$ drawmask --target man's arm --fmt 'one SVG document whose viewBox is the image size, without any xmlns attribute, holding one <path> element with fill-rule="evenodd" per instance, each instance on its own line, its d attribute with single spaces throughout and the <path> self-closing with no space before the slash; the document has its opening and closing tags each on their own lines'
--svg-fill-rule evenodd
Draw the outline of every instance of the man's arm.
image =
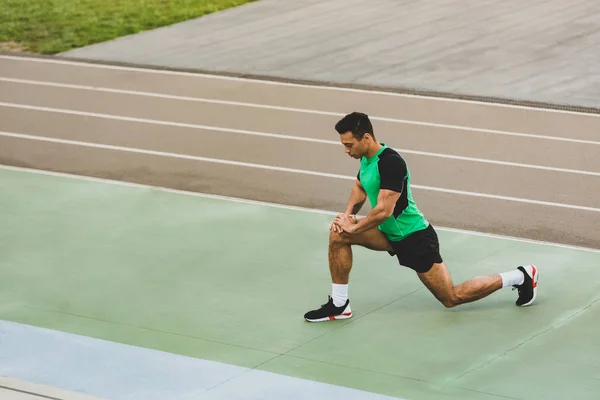
<svg viewBox="0 0 600 400">
<path fill-rule="evenodd" d="M 355 214 L 357 214 L 364 204 L 366 200 L 366 193 L 360 182 L 357 175 L 357 178 L 351 192 L 347 207 L 343 215 L 347 216 L 349 223 L 355 223 L 356 219 Z M 338 233 L 342 233 L 343 229 L 338 225 L 336 223 L 337 218 L 330 226 L 330 231 L 334 231 Z M 352 219 L 349 217 L 352 215 Z"/>
<path fill-rule="evenodd" d="M 355 184 L 352 189 L 347 207 L 344 213 L 349 215 L 358 213 L 364 204 L 366 200 L 366 193 L 362 187 L 360 181 L 356 178 Z"/>
<path fill-rule="evenodd" d="M 377 204 L 366 217 L 355 224 L 350 224 L 345 215 L 339 216 L 336 220 L 338 225 L 345 231 L 349 233 L 360 233 L 376 227 L 392 215 L 398 200 L 405 188 L 407 173 L 406 163 L 398 153 L 388 153 L 379 160 L 378 169 L 380 177 L 380 190 L 378 196 Z"/>
<path fill-rule="evenodd" d="M 355 224 L 343 223 L 341 219 L 345 216 L 340 216 L 336 220 L 340 226 L 342 226 L 345 231 L 349 233 L 360 233 L 376 227 L 392 215 L 397 201 L 401 193 L 390 190 L 383 189 L 379 192 L 377 205 L 372 209 L 366 217 L 360 220 Z"/>
</svg>

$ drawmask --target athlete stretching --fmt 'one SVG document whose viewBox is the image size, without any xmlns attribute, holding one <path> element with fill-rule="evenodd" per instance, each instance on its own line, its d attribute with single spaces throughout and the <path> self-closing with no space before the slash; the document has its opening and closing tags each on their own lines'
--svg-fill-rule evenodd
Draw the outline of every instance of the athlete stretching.
<svg viewBox="0 0 600 400">
<path fill-rule="evenodd" d="M 493 275 L 477 277 L 455 286 L 439 252 L 438 237 L 433 227 L 418 208 L 412 198 L 410 184 L 410 173 L 404 160 L 397 152 L 376 140 L 369 117 L 362 113 L 354 112 L 341 119 L 335 126 L 347 154 L 356 159 L 360 159 L 360 168 L 345 212 L 337 216 L 330 227 L 329 250 L 329 266 L 332 279 L 332 294 L 327 302 L 318 309 L 307 312 L 304 317 L 307 321 L 314 322 L 350 318 L 352 314 L 348 297 L 349 274 L 352 266 L 352 245 L 359 245 L 372 250 L 385 251 L 398 259 L 400 265 L 413 269 L 423 283 L 446 308 L 481 299 L 502 288 L 513 287 L 518 289 L 517 306 L 528 306 L 535 300 L 539 273 L 534 265 L 520 266 L 514 270 Z M 366 217 L 360 220 L 355 217 L 368 197 L 372 209 Z"/>
</svg>

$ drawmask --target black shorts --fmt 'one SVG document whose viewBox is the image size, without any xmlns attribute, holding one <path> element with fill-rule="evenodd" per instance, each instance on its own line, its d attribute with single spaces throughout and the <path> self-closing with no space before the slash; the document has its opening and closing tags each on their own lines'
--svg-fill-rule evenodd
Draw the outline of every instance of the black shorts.
<svg viewBox="0 0 600 400">
<path fill-rule="evenodd" d="M 427 228 L 413 233 L 401 241 L 390 241 L 394 252 L 389 252 L 391 256 L 396 256 L 400 264 L 421 273 L 429 271 L 432 267 L 434 263 L 442 263 L 442 258 L 439 251 L 439 243 L 437 234 L 431 223 Z"/>
</svg>

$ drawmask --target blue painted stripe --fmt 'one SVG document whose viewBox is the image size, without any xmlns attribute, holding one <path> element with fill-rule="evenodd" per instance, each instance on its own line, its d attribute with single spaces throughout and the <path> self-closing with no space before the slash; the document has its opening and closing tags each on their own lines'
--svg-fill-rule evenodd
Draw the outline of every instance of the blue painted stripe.
<svg viewBox="0 0 600 400">
<path fill-rule="evenodd" d="M 238 399 L 296 399 L 339 398 L 357 400 L 379 400 L 395 398 L 338 386 L 206 360 L 189 357 L 41 328 L 0 320 L 0 376 L 6 376 L 115 400 Z"/>
</svg>

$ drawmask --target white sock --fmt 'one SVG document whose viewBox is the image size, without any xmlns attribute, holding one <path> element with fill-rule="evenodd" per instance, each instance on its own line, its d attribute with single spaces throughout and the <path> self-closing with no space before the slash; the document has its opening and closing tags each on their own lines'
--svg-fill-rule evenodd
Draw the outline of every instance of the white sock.
<svg viewBox="0 0 600 400">
<path fill-rule="evenodd" d="M 524 276 L 522 272 L 520 270 L 516 269 L 508 272 L 500 273 L 499 275 L 501 276 L 502 280 L 502 286 L 503 288 L 516 285 L 520 285 L 524 283 Z"/>
<path fill-rule="evenodd" d="M 336 307 L 341 307 L 346 303 L 348 296 L 348 284 L 338 284 L 332 283 L 332 296 L 333 302 Z"/>
</svg>

